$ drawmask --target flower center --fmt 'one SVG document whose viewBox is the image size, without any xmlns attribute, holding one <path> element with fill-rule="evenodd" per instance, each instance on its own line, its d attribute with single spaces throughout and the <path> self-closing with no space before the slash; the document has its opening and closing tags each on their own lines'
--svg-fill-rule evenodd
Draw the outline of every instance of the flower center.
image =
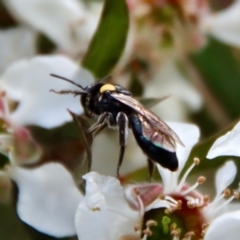
<svg viewBox="0 0 240 240">
<path fill-rule="evenodd" d="M 150 219 L 155 221 L 159 224 L 156 226 L 151 227 L 152 235 L 148 237 L 148 240 L 158 239 L 165 240 L 180 239 L 185 238 L 191 240 L 198 239 L 202 238 L 202 233 L 207 222 L 202 212 L 200 207 L 189 204 L 189 200 L 187 200 L 185 196 L 178 194 L 172 194 L 169 196 L 177 201 L 181 202 L 181 209 L 177 209 L 172 212 L 167 211 L 163 208 L 153 209 L 145 213 L 144 218 L 144 222 L 150 221 Z"/>
</svg>

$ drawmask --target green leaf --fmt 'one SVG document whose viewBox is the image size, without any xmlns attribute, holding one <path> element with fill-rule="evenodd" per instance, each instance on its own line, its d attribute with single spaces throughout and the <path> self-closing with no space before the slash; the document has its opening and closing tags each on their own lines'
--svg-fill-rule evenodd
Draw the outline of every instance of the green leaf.
<svg viewBox="0 0 240 240">
<path fill-rule="evenodd" d="M 99 25 L 91 42 L 82 63 L 82 65 L 93 73 L 97 78 L 101 78 L 107 75 L 115 65 L 120 57 L 122 52 L 124 49 L 127 36 L 128 29 L 129 23 L 128 8 L 125 0 L 105 0 L 105 1 Z"/>
<path fill-rule="evenodd" d="M 236 58 L 233 54 L 232 50 L 227 46 L 215 40 L 210 39 L 208 46 L 203 50 L 192 56 L 195 64 L 201 73 L 207 85 L 211 91 L 221 104 L 222 106 L 232 119 L 236 119 L 240 114 L 240 108 L 235 106 L 239 103 L 240 75 L 240 65 Z"/>
</svg>

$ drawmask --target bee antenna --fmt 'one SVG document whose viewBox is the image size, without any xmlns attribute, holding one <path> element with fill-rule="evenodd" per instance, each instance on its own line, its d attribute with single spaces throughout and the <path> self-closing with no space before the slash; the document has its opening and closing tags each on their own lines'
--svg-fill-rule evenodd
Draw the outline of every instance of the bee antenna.
<svg viewBox="0 0 240 240">
<path fill-rule="evenodd" d="M 50 76 L 61 79 L 65 81 L 69 82 L 78 87 L 85 91 L 85 90 L 81 85 L 76 83 L 71 80 L 61 76 L 54 74 L 50 74 Z"/>
</svg>

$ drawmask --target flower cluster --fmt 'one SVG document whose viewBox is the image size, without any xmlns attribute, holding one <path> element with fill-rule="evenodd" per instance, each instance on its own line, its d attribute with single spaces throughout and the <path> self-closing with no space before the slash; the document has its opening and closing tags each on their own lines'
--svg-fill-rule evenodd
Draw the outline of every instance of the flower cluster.
<svg viewBox="0 0 240 240">
<path fill-rule="evenodd" d="M 236 158 L 240 157 L 240 122 L 223 136 L 206 140 L 199 156 L 189 157 L 200 137 L 200 130 L 196 125 L 176 122 L 189 120 L 189 113 L 199 111 L 205 103 L 215 119 L 221 119 L 216 112 L 217 103 L 209 92 L 189 56 L 203 51 L 210 45 L 212 37 L 234 49 L 240 47 L 240 0 L 231 1 L 228 6 L 218 11 L 212 9 L 206 0 L 114 0 L 96 1 L 64 0 L 4 0 L 0 5 L 0 28 L 7 21 L 6 29 L 0 29 L 1 58 L 0 67 L 0 208 L 9 207 L 11 202 L 17 202 L 13 208 L 20 220 L 32 228 L 31 231 L 55 238 L 77 238 L 81 240 L 152 240 L 159 239 L 170 240 L 225 239 L 238 240 L 240 219 L 239 202 L 240 187 L 235 183 L 239 165 Z M 142 176 L 142 168 L 146 169 L 146 160 L 132 135 L 129 136 L 120 179 L 115 177 L 120 143 L 108 132 L 94 136 L 86 130 L 94 122 L 84 116 L 84 108 L 79 100 L 71 95 L 54 93 L 61 91 L 84 91 L 84 87 L 95 83 L 97 79 L 109 74 L 111 69 L 115 82 L 130 88 L 134 95 L 140 96 L 151 103 L 172 95 L 168 99 L 154 108 L 155 113 L 166 119 L 175 121 L 167 123 L 180 138 L 184 146 L 177 145 L 176 150 L 179 167 L 177 171 L 172 172 L 155 163 L 158 172 L 151 181 L 146 181 Z M 51 74 L 58 75 L 77 83 L 76 85 L 53 77 Z M 213 163 L 219 167 L 213 175 Z M 0 238 L 9 239 L 4 234 L 0 231 Z M 140 177 L 141 181 L 132 180 L 132 176 Z M 239 60 L 239 50 L 233 57 Z M 79 122 L 73 120 L 73 116 L 80 118 Z M 91 171 L 84 166 L 91 166 Z M 22 239 L 26 236 L 16 236 Z"/>
<path fill-rule="evenodd" d="M 159 238 L 176 240 L 181 239 L 204 239 L 208 240 L 213 239 L 227 238 L 238 239 L 238 230 L 237 226 L 239 218 L 235 217 L 240 213 L 235 211 L 230 212 L 233 207 L 230 203 L 235 199 L 239 199 L 239 189 L 232 191 L 227 188 L 233 181 L 238 170 L 232 160 L 227 162 L 217 171 L 215 178 L 216 194 L 215 198 L 211 201 L 209 195 L 203 195 L 196 190 L 199 185 L 204 183 L 206 179 L 204 176 L 199 176 L 195 184 L 189 185 L 186 181 L 187 177 L 193 168 L 199 164 L 200 160 L 195 158 L 192 165 L 187 169 L 178 183 L 178 178 L 185 164 L 190 151 L 193 145 L 199 139 L 199 131 L 197 127 L 190 125 L 179 125 L 173 129 L 185 131 L 186 138 L 183 139 L 186 148 L 179 146 L 177 152 L 180 163 L 180 167 L 178 171 L 173 173 L 157 164 L 157 167 L 162 179 L 162 183 L 153 183 L 135 184 L 124 187 L 126 188 L 121 187 L 119 181 L 111 177 L 102 176 L 94 172 L 92 172 L 84 176 L 87 182 L 86 194 L 80 204 L 77 211 L 76 218 L 76 226 L 79 239 L 149 239 L 159 239 Z M 228 228 L 232 229 L 231 235 L 221 227 L 225 225 Z M 96 226 L 94 231 L 91 231 L 92 226 Z"/>
</svg>

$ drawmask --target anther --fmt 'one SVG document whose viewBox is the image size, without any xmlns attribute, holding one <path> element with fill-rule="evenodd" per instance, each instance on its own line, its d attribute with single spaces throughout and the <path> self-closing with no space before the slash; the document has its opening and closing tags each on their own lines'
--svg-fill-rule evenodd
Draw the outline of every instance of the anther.
<svg viewBox="0 0 240 240">
<path fill-rule="evenodd" d="M 235 199 L 239 199 L 240 194 L 239 193 L 238 191 L 234 191 L 233 194 L 235 198 Z"/>
<path fill-rule="evenodd" d="M 177 226 L 176 222 L 175 224 L 174 222 L 172 225 L 171 223 L 170 230 L 171 231 L 176 230 Z"/>
<path fill-rule="evenodd" d="M 189 238 L 190 236 L 190 238 L 196 235 L 195 234 L 193 231 L 189 231 L 191 232 L 187 232 L 184 237 L 187 238 Z"/>
<path fill-rule="evenodd" d="M 208 203 L 210 200 L 210 199 L 209 195 L 205 195 L 203 198 L 204 203 Z"/>
<path fill-rule="evenodd" d="M 136 195 L 140 195 L 140 190 L 138 188 L 134 188 L 134 192 Z"/>
<path fill-rule="evenodd" d="M 141 230 L 141 226 L 138 222 L 137 224 L 135 224 L 134 228 L 135 232 L 139 232 Z"/>
<path fill-rule="evenodd" d="M 148 227 L 157 226 L 157 221 L 152 220 L 148 220 L 146 223 L 147 228 Z"/>
<path fill-rule="evenodd" d="M 202 176 L 200 176 L 197 181 L 199 184 L 203 184 L 206 180 L 206 177 Z"/>
<path fill-rule="evenodd" d="M 165 195 L 164 194 L 160 194 L 159 197 L 160 200 L 165 200 Z"/>
<path fill-rule="evenodd" d="M 205 230 L 209 225 L 210 224 L 204 223 L 203 223 L 201 227 L 202 227 L 202 230 Z"/>
<path fill-rule="evenodd" d="M 181 236 L 180 235 L 179 229 L 177 229 L 172 231 L 171 230 L 171 235 L 177 237 Z"/>
<path fill-rule="evenodd" d="M 231 193 L 230 189 L 226 188 L 228 189 L 225 189 L 223 193 L 224 197 L 228 197 L 232 194 Z"/>
<path fill-rule="evenodd" d="M 147 228 L 143 230 L 143 234 L 147 236 L 151 236 L 152 235 L 152 231 L 148 228 Z"/>
<path fill-rule="evenodd" d="M 196 157 L 195 157 L 193 161 L 195 165 L 199 165 L 200 163 L 200 159 Z"/>
<path fill-rule="evenodd" d="M 192 202 L 188 201 L 187 204 L 188 208 L 191 209 L 195 208 L 196 206 L 196 204 Z"/>
<path fill-rule="evenodd" d="M 176 209 L 179 210 L 182 208 L 182 201 L 180 200 L 178 200 L 178 205 L 177 203 Z"/>
<path fill-rule="evenodd" d="M 209 224 L 205 223 L 202 225 L 202 229 L 201 236 L 204 236 L 208 227 L 209 227 Z"/>
</svg>

